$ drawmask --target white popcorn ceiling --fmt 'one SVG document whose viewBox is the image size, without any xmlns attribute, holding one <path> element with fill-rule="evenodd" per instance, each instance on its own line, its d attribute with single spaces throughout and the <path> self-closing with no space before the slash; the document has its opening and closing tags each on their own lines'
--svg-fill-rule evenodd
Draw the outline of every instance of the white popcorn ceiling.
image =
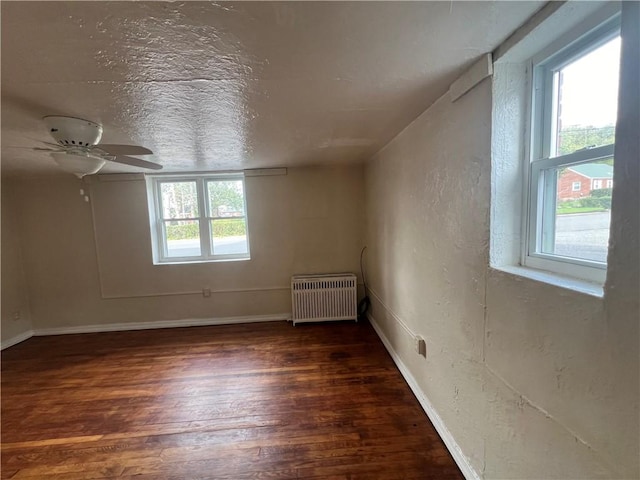
<svg viewBox="0 0 640 480">
<path fill-rule="evenodd" d="M 103 143 L 141 144 L 151 149 L 155 155 L 144 158 L 163 164 L 165 171 L 194 171 L 353 163 L 367 160 L 446 91 L 451 83 L 482 54 L 492 50 L 545 2 L 257 2 L 235 3 L 187 2 L 2 2 L 2 175 L 28 175 L 60 173 L 49 154 L 16 147 L 42 146 L 37 141 L 51 141 L 40 118 L 45 115 L 71 115 L 104 124 Z M 102 170 L 108 172 L 144 171 L 112 164 Z"/>
</svg>

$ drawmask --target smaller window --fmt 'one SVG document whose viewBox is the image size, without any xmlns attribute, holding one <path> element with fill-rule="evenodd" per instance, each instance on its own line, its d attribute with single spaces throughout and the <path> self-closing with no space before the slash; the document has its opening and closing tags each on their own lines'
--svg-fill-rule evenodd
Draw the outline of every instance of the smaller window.
<svg viewBox="0 0 640 480">
<path fill-rule="evenodd" d="M 611 188 L 614 166 L 615 125 L 617 114 L 617 99 L 620 47 L 619 20 L 618 16 L 555 51 L 548 51 L 538 60 L 533 60 L 532 121 L 530 152 L 528 221 L 525 236 L 527 243 L 523 256 L 523 265 L 603 283 L 606 274 L 610 219 L 611 194 L 602 188 L 604 179 Z"/>
<path fill-rule="evenodd" d="M 243 174 L 210 175 L 147 176 L 147 185 L 153 250 L 155 263 L 177 263 L 228 260 L 240 260 L 249 258 L 249 241 L 247 225 L 244 180 Z"/>
</svg>

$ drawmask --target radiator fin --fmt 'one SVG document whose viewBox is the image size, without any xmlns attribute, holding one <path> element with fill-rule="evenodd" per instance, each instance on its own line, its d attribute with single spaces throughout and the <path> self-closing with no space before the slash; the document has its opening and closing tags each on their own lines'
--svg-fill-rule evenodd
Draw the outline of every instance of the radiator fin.
<svg viewBox="0 0 640 480">
<path fill-rule="evenodd" d="M 354 274 L 326 274 L 324 275 L 297 275 L 292 277 L 292 307 L 293 323 L 329 321 L 334 320 L 357 320 L 357 280 Z"/>
</svg>

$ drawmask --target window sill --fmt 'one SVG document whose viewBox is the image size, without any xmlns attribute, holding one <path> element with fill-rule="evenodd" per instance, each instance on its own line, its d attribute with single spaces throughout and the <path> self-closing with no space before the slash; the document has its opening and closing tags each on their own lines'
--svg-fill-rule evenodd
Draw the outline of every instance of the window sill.
<svg viewBox="0 0 640 480">
<path fill-rule="evenodd" d="M 156 265 L 178 265 L 201 264 L 211 263 L 230 262 L 247 261 L 252 259 L 249 257 L 241 257 L 239 258 L 229 258 L 207 259 L 187 260 L 165 261 L 154 261 L 153 264 Z"/>
<path fill-rule="evenodd" d="M 505 266 L 492 266 L 493 269 L 514 275 L 526 278 L 584 294 L 599 298 L 603 298 L 603 286 L 598 284 L 570 277 L 564 276 L 550 272 L 520 266 L 510 265 Z"/>
</svg>

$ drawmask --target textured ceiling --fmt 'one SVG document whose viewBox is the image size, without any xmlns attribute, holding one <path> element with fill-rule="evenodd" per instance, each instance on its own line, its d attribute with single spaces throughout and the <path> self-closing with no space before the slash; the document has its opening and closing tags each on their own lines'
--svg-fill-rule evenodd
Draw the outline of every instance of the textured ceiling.
<svg viewBox="0 0 640 480">
<path fill-rule="evenodd" d="M 51 174 L 59 171 L 48 154 L 29 149 L 50 140 L 40 117 L 55 114 L 82 117 L 104 124 L 103 143 L 142 144 L 155 152 L 145 159 L 164 164 L 164 171 L 193 171 L 350 163 L 366 160 L 447 90 L 450 83 L 483 53 L 492 50 L 545 2 L 273 2 L 212 3 L 208 2 L 28 2 L 2 2 L 2 173 L 7 174 Z M 103 171 L 137 171 L 133 168 L 109 165 Z"/>
</svg>

